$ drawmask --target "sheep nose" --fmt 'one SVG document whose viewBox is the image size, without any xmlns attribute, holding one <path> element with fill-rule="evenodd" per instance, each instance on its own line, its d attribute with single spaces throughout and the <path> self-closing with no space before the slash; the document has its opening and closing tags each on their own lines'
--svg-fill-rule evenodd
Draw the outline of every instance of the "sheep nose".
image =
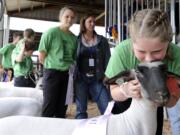
<svg viewBox="0 0 180 135">
<path fill-rule="evenodd" d="M 159 96 L 162 101 L 167 102 L 170 97 L 169 93 L 167 92 L 157 91 L 157 95 Z"/>
<path fill-rule="evenodd" d="M 157 95 L 162 96 L 163 94 L 163 92 L 159 90 L 156 90 Z"/>
</svg>

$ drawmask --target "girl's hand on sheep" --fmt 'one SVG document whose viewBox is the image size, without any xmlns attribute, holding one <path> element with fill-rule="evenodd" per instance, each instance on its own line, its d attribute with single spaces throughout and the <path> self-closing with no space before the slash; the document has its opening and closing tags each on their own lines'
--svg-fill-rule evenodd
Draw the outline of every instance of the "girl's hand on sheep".
<svg viewBox="0 0 180 135">
<path fill-rule="evenodd" d="M 140 90 L 141 86 L 138 80 L 131 80 L 131 81 L 123 83 L 120 87 L 120 90 L 124 95 L 125 96 L 129 98 L 131 97 L 132 98 L 141 98 L 141 95 Z"/>
</svg>

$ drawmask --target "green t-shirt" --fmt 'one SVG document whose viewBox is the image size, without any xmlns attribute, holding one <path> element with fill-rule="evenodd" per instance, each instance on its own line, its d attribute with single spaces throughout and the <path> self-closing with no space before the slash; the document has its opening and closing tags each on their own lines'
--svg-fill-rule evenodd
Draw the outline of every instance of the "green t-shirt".
<svg viewBox="0 0 180 135">
<path fill-rule="evenodd" d="M 0 54 L 2 54 L 2 64 L 3 68 L 8 68 L 6 69 L 11 68 L 12 68 L 12 64 L 11 57 L 12 52 L 15 47 L 15 45 L 11 43 L 8 44 L 4 46 L 4 47 L 0 49 Z"/>
<path fill-rule="evenodd" d="M 77 48 L 76 41 L 76 37 L 74 34 L 70 33 L 66 33 L 61 30 L 60 29 L 59 27 L 55 27 L 50 29 L 42 35 L 39 46 L 39 49 L 38 49 L 40 52 L 43 51 L 47 54 L 46 55 L 44 63 L 44 68 L 49 69 L 54 69 L 64 71 L 68 70 L 71 64 L 74 62 Z"/>
<path fill-rule="evenodd" d="M 138 59 L 135 56 L 132 50 L 132 43 L 130 39 L 126 39 L 128 40 L 123 41 L 118 45 L 115 48 L 112 54 L 105 72 L 106 76 L 109 78 L 113 77 L 119 73 L 123 71 L 128 70 L 135 68 L 140 63 Z M 169 51 L 172 58 L 172 60 L 166 58 L 164 59 L 164 63 L 166 63 L 168 67 L 168 71 L 174 73 L 178 75 L 180 75 L 180 48 L 174 44 L 172 42 L 169 47 Z"/>
<path fill-rule="evenodd" d="M 13 50 L 12 55 L 12 63 L 14 72 L 14 76 L 16 77 L 21 76 L 25 76 L 33 72 L 33 63 L 31 57 L 32 56 L 26 56 L 23 60 L 22 62 L 16 62 L 16 60 L 15 60 L 18 55 L 19 54 L 21 50 L 20 48 L 24 42 L 18 42 L 18 46 L 15 46 L 17 47 Z"/>
</svg>

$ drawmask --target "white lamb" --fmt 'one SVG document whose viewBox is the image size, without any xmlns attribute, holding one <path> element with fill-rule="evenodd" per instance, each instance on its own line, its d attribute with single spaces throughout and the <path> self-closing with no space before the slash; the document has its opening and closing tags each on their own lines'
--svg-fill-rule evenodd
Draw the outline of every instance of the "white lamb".
<svg viewBox="0 0 180 135">
<path fill-rule="evenodd" d="M 4 98 L 0 98 L 0 118 L 7 117 L 7 116 L 20 115 L 38 116 L 40 116 L 42 108 L 42 106 L 36 99 L 24 97 L 8 97 Z"/>
<path fill-rule="evenodd" d="M 33 88 L 23 87 L 1 87 L 0 85 L 0 98 L 5 97 L 27 97 L 36 99 L 41 105 L 43 102 L 43 94 L 42 90 L 37 89 Z"/>
<path fill-rule="evenodd" d="M 43 99 L 43 94 L 42 90 L 37 89 L 33 88 L 23 87 L 15 87 L 10 85 L 10 87 L 6 87 L 6 85 L 9 83 L 1 83 L 3 87 L 0 86 L 0 118 L 9 116 L 20 115 L 39 116 L 41 116 Z"/>
<path fill-rule="evenodd" d="M 0 90 L 4 88 L 14 87 L 13 81 L 9 82 L 0 82 Z"/>
<path fill-rule="evenodd" d="M 130 108 L 122 114 L 114 115 L 110 116 L 110 117 L 107 121 L 107 127 L 104 128 L 102 134 L 99 133 L 98 130 L 100 128 L 98 124 L 96 126 L 93 122 L 88 125 L 91 129 L 86 126 L 88 120 L 71 120 L 67 119 L 47 118 L 37 117 L 19 116 L 7 117 L 0 120 L 0 134 L 5 135 L 63 135 L 120 135 L 155 135 L 157 122 L 156 118 L 157 106 L 153 103 L 155 102 L 162 105 L 169 99 L 169 94 L 166 85 L 164 85 L 166 82 L 166 75 L 164 72 L 164 68 L 162 68 L 163 63 L 155 62 L 151 64 L 143 64 L 138 67 L 137 77 L 141 83 L 143 88 L 141 91 L 143 98 L 141 99 L 133 99 Z M 81 130 L 81 126 L 88 130 L 86 130 L 82 133 L 79 131 L 79 134 L 78 133 L 78 129 Z M 113 79 L 116 83 L 119 77 L 119 75 L 108 82 L 112 82 Z M 120 74 L 120 76 L 126 75 L 131 75 L 131 72 L 130 72 L 124 74 Z M 143 72 L 143 68 L 145 68 L 147 72 Z M 153 87 L 149 88 L 149 82 Z M 150 70 L 153 68 L 158 68 L 155 70 Z M 146 76 L 148 78 L 143 78 Z M 102 124 L 104 123 L 99 123 Z"/>
<path fill-rule="evenodd" d="M 108 121 L 107 126 L 107 135 L 121 135 L 119 134 L 126 135 L 155 135 L 156 129 L 156 113 L 157 109 L 151 102 L 144 100 L 137 100 L 139 101 L 133 100 L 132 103 L 131 107 L 125 112 L 121 114 L 117 115 L 112 115 Z M 39 117 L 33 118 L 35 117 L 21 116 L 14 116 L 12 117 L 7 117 L 0 120 L 0 134 L 7 135 L 19 135 L 52 135 L 72 135 L 73 131 L 74 131 L 81 121 L 81 120 L 58 119 L 56 118 L 45 118 Z M 95 131 L 90 130 L 84 133 L 84 134 L 88 135 L 94 133 Z M 21 124 L 21 126 L 15 126 L 18 125 Z"/>
</svg>

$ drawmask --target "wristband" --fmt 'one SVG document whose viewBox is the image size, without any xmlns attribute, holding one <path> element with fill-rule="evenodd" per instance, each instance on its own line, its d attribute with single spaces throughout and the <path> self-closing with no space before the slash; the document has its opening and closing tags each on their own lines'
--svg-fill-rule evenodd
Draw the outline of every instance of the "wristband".
<svg viewBox="0 0 180 135">
<path fill-rule="evenodd" d="M 124 82 L 126 83 L 122 83 L 120 86 L 120 91 L 125 97 L 129 98 L 132 97 L 128 95 L 126 91 L 128 90 L 126 89 L 127 90 L 124 89 L 125 85 L 129 82 Z"/>
</svg>

